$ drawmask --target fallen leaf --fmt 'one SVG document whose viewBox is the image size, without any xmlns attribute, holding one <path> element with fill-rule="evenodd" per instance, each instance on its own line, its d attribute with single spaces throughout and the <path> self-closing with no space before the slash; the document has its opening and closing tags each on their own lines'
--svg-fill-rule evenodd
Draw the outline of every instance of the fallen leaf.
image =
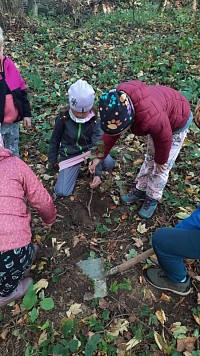
<svg viewBox="0 0 200 356">
<path fill-rule="evenodd" d="M 34 285 L 34 289 L 36 289 L 36 293 L 39 293 L 37 292 L 44 288 L 46 289 L 48 286 L 48 281 L 45 279 L 41 279 Z"/>
<path fill-rule="evenodd" d="M 99 301 L 99 306 L 101 309 L 105 309 L 109 308 L 109 303 L 103 298 L 102 297 Z"/>
<path fill-rule="evenodd" d="M 171 301 L 171 297 L 163 293 L 162 294 L 160 298 L 160 300 L 164 301 L 169 302 Z"/>
<path fill-rule="evenodd" d="M 111 196 L 111 197 L 116 205 L 119 205 L 120 203 L 120 198 L 118 196 L 112 195 Z"/>
<path fill-rule="evenodd" d="M 193 314 L 193 316 L 197 324 L 200 325 L 200 315 L 197 315 Z"/>
<path fill-rule="evenodd" d="M 82 312 L 82 309 L 80 308 L 81 304 L 75 303 L 71 305 L 69 309 L 66 313 L 69 318 L 71 315 L 71 314 L 76 315 Z"/>
<path fill-rule="evenodd" d="M 15 303 L 14 308 L 12 311 L 12 315 L 14 316 L 20 314 L 21 311 L 19 306 L 20 305 L 16 304 Z"/>
<path fill-rule="evenodd" d="M 134 242 L 135 240 L 134 246 L 135 246 L 139 248 L 142 246 L 143 246 L 143 241 L 139 238 L 133 238 Z"/>
<path fill-rule="evenodd" d="M 39 264 L 38 269 L 39 271 L 44 269 L 44 267 L 47 263 L 47 261 L 41 261 Z"/>
<path fill-rule="evenodd" d="M 71 195 L 73 196 L 70 196 L 70 201 L 74 201 L 75 200 L 75 196 Z"/>
<path fill-rule="evenodd" d="M 47 332 L 45 329 L 41 334 L 38 341 L 38 345 L 40 345 L 43 341 L 47 340 Z"/>
<path fill-rule="evenodd" d="M 178 339 L 177 342 L 177 351 L 181 352 L 186 351 L 190 351 L 190 352 L 194 350 L 195 348 L 194 343 L 196 342 L 197 338 L 194 336 L 190 336 L 192 337 L 186 337 L 183 339 Z"/>
<path fill-rule="evenodd" d="M 164 337 L 164 335 L 162 335 L 158 334 L 155 330 L 154 333 L 154 338 L 156 342 L 156 343 L 160 350 L 164 352 L 165 355 L 165 351 L 167 351 L 168 350 L 170 345 L 168 344 L 167 343 Z"/>
<path fill-rule="evenodd" d="M 127 215 L 125 214 L 124 213 L 121 217 L 122 220 L 126 220 L 127 219 Z"/>
<path fill-rule="evenodd" d="M 9 332 L 9 329 L 7 329 L 3 330 L 4 331 L 0 334 L 0 338 L 4 340 L 6 340 L 6 338 Z"/>
<path fill-rule="evenodd" d="M 50 180 L 54 178 L 55 177 L 47 174 L 44 174 L 43 177 L 44 180 L 46 181 Z"/>
<path fill-rule="evenodd" d="M 152 299 L 155 303 L 157 300 L 155 296 L 152 291 L 148 288 L 144 288 L 144 292 L 143 290 L 144 296 L 144 300 L 149 300 L 147 301 L 152 302 Z"/>
<path fill-rule="evenodd" d="M 140 343 L 142 340 L 139 340 L 135 338 L 133 338 L 130 340 L 129 341 L 126 345 L 127 345 L 126 351 L 129 351 L 130 350 Z"/>
<path fill-rule="evenodd" d="M 145 224 L 143 224 L 140 222 L 137 227 L 137 231 L 142 234 L 143 234 L 149 230 L 147 229 Z"/>
<path fill-rule="evenodd" d="M 124 332 L 129 330 L 127 328 L 129 324 L 128 320 L 124 319 L 117 319 L 117 322 L 115 319 L 115 324 L 111 329 L 109 333 L 109 334 L 113 334 L 112 335 L 117 337 L 117 335 L 118 337 L 120 333 L 122 336 Z"/>
<path fill-rule="evenodd" d="M 156 313 L 155 313 L 158 319 L 163 326 L 166 321 L 166 317 L 164 312 L 161 308 L 161 310 L 156 311 Z"/>
</svg>

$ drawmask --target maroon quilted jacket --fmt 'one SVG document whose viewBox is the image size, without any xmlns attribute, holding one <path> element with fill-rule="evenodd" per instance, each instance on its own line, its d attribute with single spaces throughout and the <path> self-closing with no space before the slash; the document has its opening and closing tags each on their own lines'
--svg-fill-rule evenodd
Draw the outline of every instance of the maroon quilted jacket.
<svg viewBox="0 0 200 356">
<path fill-rule="evenodd" d="M 163 164 L 167 162 L 172 143 L 172 133 L 184 127 L 190 115 L 190 105 L 187 99 L 174 89 L 160 85 L 154 86 L 149 86 L 142 82 L 134 79 L 133 81 L 125 82 L 118 85 L 117 90 L 125 92 L 130 98 L 135 110 L 135 114 L 134 121 L 131 127 L 131 131 L 136 135 L 141 136 L 150 134 L 153 140 L 155 147 L 155 162 L 159 164 Z M 105 153 L 104 158 L 105 158 L 119 137 L 119 135 L 115 136 L 111 136 L 104 134 L 102 138 L 105 146 Z"/>
</svg>

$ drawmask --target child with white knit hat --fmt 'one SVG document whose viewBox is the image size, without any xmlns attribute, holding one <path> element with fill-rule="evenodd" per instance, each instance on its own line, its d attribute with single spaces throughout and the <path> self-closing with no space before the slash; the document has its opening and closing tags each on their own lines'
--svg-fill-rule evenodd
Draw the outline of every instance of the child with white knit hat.
<svg viewBox="0 0 200 356">
<path fill-rule="evenodd" d="M 68 196 L 72 194 L 79 174 L 80 168 L 90 156 L 92 152 L 98 144 L 102 134 L 100 127 L 100 121 L 97 117 L 97 110 L 94 106 L 95 93 L 93 88 L 84 80 L 80 79 L 71 85 L 68 91 L 69 101 L 69 106 L 68 106 L 60 111 L 60 115 L 55 119 L 55 124 L 50 142 L 48 158 L 49 163 L 55 165 L 59 160 L 59 173 L 55 188 L 56 195 L 61 196 Z M 102 170 L 109 171 L 113 169 L 115 163 L 109 154 L 106 159 L 100 162 L 95 171 L 92 183 L 89 185 L 92 189 L 98 186 L 102 182 L 101 177 Z"/>
</svg>

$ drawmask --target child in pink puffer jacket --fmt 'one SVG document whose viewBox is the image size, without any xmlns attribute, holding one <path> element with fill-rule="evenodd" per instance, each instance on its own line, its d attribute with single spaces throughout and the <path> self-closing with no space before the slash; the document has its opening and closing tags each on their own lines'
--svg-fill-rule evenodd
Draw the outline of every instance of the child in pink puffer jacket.
<svg viewBox="0 0 200 356">
<path fill-rule="evenodd" d="M 29 167 L 21 160 L 17 157 L 12 156 L 11 151 L 3 148 L 3 141 L 0 134 L 0 226 L 0 307 L 14 300 L 22 297 L 32 282 L 32 278 L 23 278 L 26 271 L 30 268 L 35 252 L 35 248 L 31 240 L 31 227 L 30 229 L 31 216 L 30 212 L 25 202 L 25 198 L 37 211 L 45 224 L 52 224 L 56 218 L 56 209 L 50 196 L 46 190 Z"/>
</svg>

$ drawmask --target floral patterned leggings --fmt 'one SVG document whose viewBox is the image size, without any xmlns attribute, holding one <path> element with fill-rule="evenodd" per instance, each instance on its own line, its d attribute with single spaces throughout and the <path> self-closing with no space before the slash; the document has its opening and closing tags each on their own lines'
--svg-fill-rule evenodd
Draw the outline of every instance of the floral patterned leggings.
<svg viewBox="0 0 200 356">
<path fill-rule="evenodd" d="M 137 177 L 137 181 L 136 188 L 140 190 L 145 191 L 147 196 L 159 201 L 161 198 L 166 184 L 169 176 L 169 173 L 182 147 L 183 143 L 188 131 L 188 128 L 184 131 L 173 135 L 172 145 L 167 163 L 163 165 L 165 168 L 164 172 L 160 173 L 156 173 L 156 165 L 154 159 L 155 150 L 153 141 L 150 134 L 148 138 L 147 151 L 145 158 L 139 173 Z"/>
<path fill-rule="evenodd" d="M 11 294 L 15 290 L 27 269 L 31 266 L 35 250 L 34 245 L 31 243 L 26 246 L 21 248 L 20 248 L 4 252 L 0 252 L 0 297 L 5 297 Z"/>
</svg>

